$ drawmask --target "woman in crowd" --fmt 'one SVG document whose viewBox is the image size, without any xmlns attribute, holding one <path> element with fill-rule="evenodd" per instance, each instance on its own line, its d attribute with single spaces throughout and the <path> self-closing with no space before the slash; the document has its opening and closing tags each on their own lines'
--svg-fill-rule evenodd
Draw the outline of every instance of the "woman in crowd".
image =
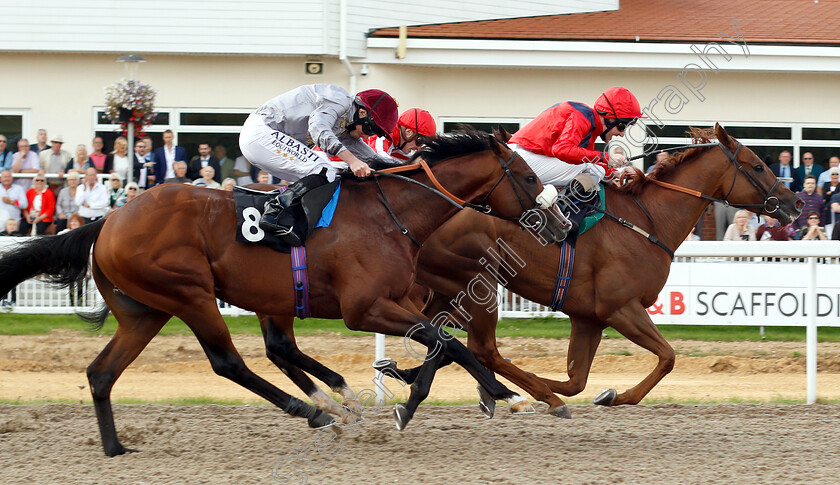
<svg viewBox="0 0 840 485">
<path fill-rule="evenodd" d="M 109 178 L 110 183 L 110 187 L 108 188 L 108 192 L 110 200 L 110 207 L 114 209 L 117 205 L 117 201 L 125 195 L 125 192 L 122 187 L 122 180 L 118 173 L 112 173 Z"/>
<path fill-rule="evenodd" d="M 127 153 L 127 138 L 120 136 L 115 140 L 114 149 L 106 158 L 103 171 L 118 174 L 121 180 L 127 178 L 127 173 L 129 166 L 129 161 Z"/>
<path fill-rule="evenodd" d="M 740 240 L 747 241 L 756 241 L 756 235 L 755 230 L 748 222 L 751 214 L 745 210 L 739 210 L 735 215 L 733 223 L 729 225 L 724 236 L 724 241 L 736 241 Z"/>
<path fill-rule="evenodd" d="M 807 216 L 807 226 L 801 229 L 801 240 L 828 240 L 825 229 L 820 226 L 820 214 L 815 211 L 810 211 Z"/>
<path fill-rule="evenodd" d="M 116 209 L 124 205 L 134 199 L 139 195 L 139 187 L 136 182 L 132 182 L 126 185 L 125 195 L 120 198 L 116 203 Z"/>
<path fill-rule="evenodd" d="M 61 189 L 59 193 L 56 205 L 56 212 L 55 216 L 56 228 L 56 233 L 64 230 L 68 225 L 68 221 L 71 216 L 78 213 L 79 207 L 75 201 L 76 192 L 80 182 L 80 177 L 78 173 L 68 171 L 66 178 L 67 186 Z"/>
<path fill-rule="evenodd" d="M 33 180 L 33 186 L 26 192 L 29 208 L 22 211 L 23 215 L 21 226 L 21 233 L 26 235 L 30 234 L 32 227 L 35 226 L 36 234 L 41 235 L 45 234 L 47 227 L 52 223 L 55 210 L 55 197 L 52 191 L 49 190 L 46 184 L 46 179 L 44 173 L 38 173 Z"/>
<path fill-rule="evenodd" d="M 81 144 L 76 147 L 75 156 L 66 164 L 65 172 L 69 173 L 73 172 L 79 174 L 83 173 L 85 167 L 92 163 L 89 157 L 85 144 Z"/>
<path fill-rule="evenodd" d="M 224 179 L 221 184 L 223 190 L 228 191 L 233 191 L 233 189 L 236 184 L 236 180 L 233 178 L 228 177 Z"/>
</svg>

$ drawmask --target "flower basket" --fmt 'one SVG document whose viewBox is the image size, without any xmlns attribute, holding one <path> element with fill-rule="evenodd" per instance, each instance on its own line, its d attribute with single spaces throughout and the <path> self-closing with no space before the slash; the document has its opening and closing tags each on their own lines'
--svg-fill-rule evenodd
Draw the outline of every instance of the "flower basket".
<svg viewBox="0 0 840 485">
<path fill-rule="evenodd" d="M 121 124 L 123 134 L 127 132 L 128 123 L 134 123 L 135 135 L 139 137 L 145 135 L 145 127 L 149 126 L 155 118 L 154 101 L 157 91 L 150 86 L 135 80 L 123 80 L 106 87 L 106 116 L 110 121 Z"/>
</svg>

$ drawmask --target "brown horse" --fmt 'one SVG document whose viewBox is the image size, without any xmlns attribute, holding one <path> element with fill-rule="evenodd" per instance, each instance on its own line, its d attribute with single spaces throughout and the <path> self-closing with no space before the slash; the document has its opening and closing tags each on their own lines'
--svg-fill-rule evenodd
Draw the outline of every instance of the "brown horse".
<svg viewBox="0 0 840 485">
<path fill-rule="evenodd" d="M 803 202 L 792 192 L 779 183 L 767 166 L 752 152 L 716 125 L 715 130 L 694 130 L 696 143 L 717 142 L 716 146 L 695 147 L 657 166 L 648 177 L 637 171 L 627 177 L 624 185 L 606 191 L 606 210 L 658 238 L 663 247 L 608 218 L 578 238 L 571 288 L 563 311 L 570 316 L 572 326 L 567 359 L 568 380 L 562 382 L 540 378 L 515 366 L 499 354 L 495 339 L 497 312 L 487 312 L 486 303 L 458 296 L 478 274 L 492 282 L 502 275 L 506 288 L 542 305 L 552 305 L 561 250 L 555 245 L 544 246 L 518 225 L 470 211 L 460 212 L 430 237 L 419 254 L 417 282 L 435 291 L 422 312 L 430 317 L 447 312 L 468 331 L 468 347 L 482 364 L 528 391 L 535 399 L 549 403 L 549 412 L 560 417 L 571 417 L 565 404 L 555 393 L 571 397 L 583 391 L 604 328 L 611 327 L 630 340 L 658 356 L 657 367 L 637 385 L 621 394 L 612 389 L 600 393 L 594 402 L 601 405 L 637 404 L 674 366 L 675 353 L 650 319 L 645 309 L 654 303 L 668 276 L 672 255 L 712 200 L 720 200 L 761 213 L 770 214 L 786 225 L 799 215 Z M 331 371 L 307 366 L 309 359 L 294 348 L 291 357 L 307 371 L 327 382 L 336 379 Z M 382 367 L 393 376 L 411 384 L 420 368 L 399 371 L 394 364 Z M 487 248 L 494 248 L 505 257 L 504 263 L 488 265 Z M 493 408 L 492 399 L 479 386 L 484 408 Z M 290 333 L 290 321 L 280 323 Z M 509 247 L 501 250 L 500 239 Z"/>
<path fill-rule="evenodd" d="M 87 370 L 105 454 L 111 456 L 128 452 L 117 438 L 110 399 L 111 389 L 118 377 L 173 315 L 184 321 L 195 334 L 216 373 L 245 387 L 294 416 L 306 417 L 313 428 L 333 424 L 331 416 L 288 395 L 248 369 L 235 348 L 216 303 L 217 297 L 241 308 L 265 314 L 292 316 L 295 312 L 290 256 L 259 245 L 246 245 L 235 241 L 236 217 L 231 193 L 168 183 L 151 189 L 105 219 L 60 236 L 34 239 L 0 258 L 0 295 L 25 279 L 41 274 L 51 275 L 58 284 L 68 284 L 84 277 L 92 245 L 92 274 L 107 306 L 95 319 L 103 323 L 110 307 L 119 324 L 112 339 Z M 405 232 L 421 243 L 458 211 L 456 204 L 415 183 L 384 177 L 377 183 L 346 179 L 342 184 L 342 195 L 330 228 L 315 230 L 307 243 L 312 317 L 343 318 L 349 329 L 403 336 L 411 331 L 411 338 L 438 352 L 429 357 L 408 402 L 399 413 L 403 427 L 426 394 L 414 390 L 426 388 L 443 357 L 463 364 L 497 399 L 512 399 L 516 396 L 497 381 L 458 340 L 447 340 L 422 316 L 406 295 L 413 282 L 418 247 Z M 516 218 L 532 208 L 543 187 L 525 162 L 492 136 L 475 133 L 440 136 L 421 153 L 442 185 L 465 200 L 486 202 L 501 217 Z M 266 319 L 263 324 L 268 356 L 280 365 L 288 344 Z M 407 172 L 410 182 L 430 183 L 430 177 L 422 171 Z M 348 401 L 356 398 L 343 381 L 335 385 Z M 390 197 L 390 208 L 379 199 Z"/>
</svg>

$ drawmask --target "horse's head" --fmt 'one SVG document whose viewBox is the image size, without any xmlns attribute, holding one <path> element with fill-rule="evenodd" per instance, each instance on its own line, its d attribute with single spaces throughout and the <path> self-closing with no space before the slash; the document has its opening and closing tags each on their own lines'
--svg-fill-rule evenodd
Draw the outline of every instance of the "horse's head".
<svg viewBox="0 0 840 485">
<path fill-rule="evenodd" d="M 765 163 L 751 150 L 730 136 L 720 124 L 715 124 L 715 134 L 725 156 L 731 164 L 721 179 L 720 190 L 724 199 L 734 206 L 742 207 L 756 213 L 769 215 L 777 219 L 783 224 L 788 224 L 794 221 L 801 213 L 804 203 L 796 194 L 782 184 Z"/>
<path fill-rule="evenodd" d="M 546 210 L 552 208 L 557 198 L 557 190 L 552 186 L 543 186 L 539 179 L 527 163 L 514 151 L 493 135 L 488 135 L 489 146 L 499 165 L 499 177 L 490 188 L 484 199 L 493 210 L 493 214 L 503 218 L 518 219 L 530 211 L 539 209 Z"/>
</svg>

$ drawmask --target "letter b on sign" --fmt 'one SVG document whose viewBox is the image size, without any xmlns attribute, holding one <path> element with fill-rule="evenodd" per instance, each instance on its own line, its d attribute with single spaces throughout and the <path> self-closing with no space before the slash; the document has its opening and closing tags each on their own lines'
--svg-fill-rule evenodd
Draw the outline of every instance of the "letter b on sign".
<svg viewBox="0 0 840 485">
<path fill-rule="evenodd" d="M 670 292 L 670 315 L 682 315 L 685 311 L 685 306 L 683 298 L 683 294 L 680 292 Z"/>
</svg>

